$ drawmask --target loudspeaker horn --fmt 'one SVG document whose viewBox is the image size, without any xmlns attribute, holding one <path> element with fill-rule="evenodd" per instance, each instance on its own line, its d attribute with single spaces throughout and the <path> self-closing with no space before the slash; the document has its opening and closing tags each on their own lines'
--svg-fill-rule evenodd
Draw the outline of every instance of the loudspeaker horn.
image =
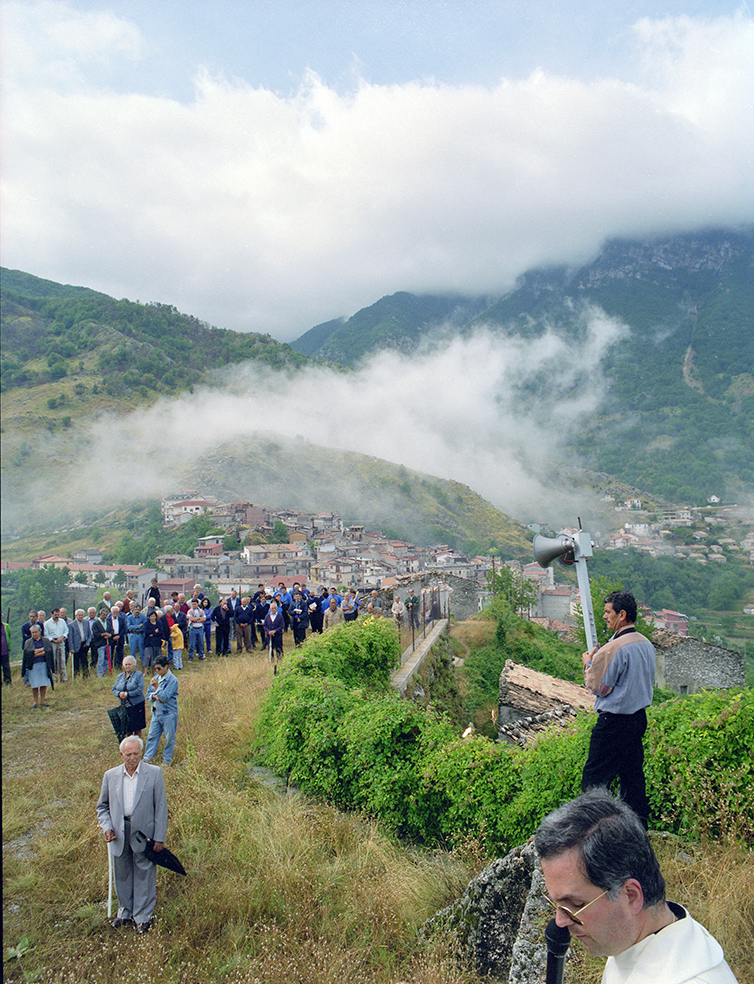
<svg viewBox="0 0 754 984">
<path fill-rule="evenodd" d="M 546 568 L 550 566 L 554 560 L 558 559 L 565 566 L 572 566 L 575 562 L 574 540 L 564 534 L 560 534 L 554 538 L 536 534 L 533 540 L 533 548 L 535 559 L 541 567 Z"/>
</svg>

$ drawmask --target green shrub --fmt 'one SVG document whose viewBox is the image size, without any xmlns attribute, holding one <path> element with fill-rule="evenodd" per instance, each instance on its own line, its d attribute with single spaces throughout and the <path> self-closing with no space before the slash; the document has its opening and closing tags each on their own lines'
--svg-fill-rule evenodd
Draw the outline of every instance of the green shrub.
<svg viewBox="0 0 754 984">
<path fill-rule="evenodd" d="M 289 659 L 264 698 L 257 743 L 267 764 L 309 792 L 341 806 L 375 816 L 395 832 L 430 843 L 456 844 L 474 837 L 491 852 L 502 853 L 529 838 L 545 814 L 578 794 L 594 716 L 582 713 L 564 729 L 545 732 L 534 747 L 522 748 L 498 744 L 479 735 L 463 740 L 448 720 L 403 699 L 388 689 L 388 674 L 397 657 L 397 642 L 391 627 L 378 622 L 348 625 L 311 640 Z M 646 772 L 655 826 L 686 834 L 717 837 L 725 833 L 750 842 L 754 837 L 750 804 L 754 775 L 751 752 L 754 741 L 754 694 L 716 691 L 664 702 L 649 709 Z M 537 630 L 531 638 L 519 637 L 519 644 L 538 645 Z M 547 656 L 547 645 L 536 648 Z"/>
<path fill-rule="evenodd" d="M 341 729 L 346 750 L 343 762 L 342 780 L 349 793 L 349 805 L 378 818 L 390 828 L 401 834 L 416 837 L 421 825 L 418 820 L 424 813 L 421 791 L 422 734 L 432 725 L 432 718 L 425 710 L 393 694 L 385 694 L 356 705 L 348 713 Z M 453 736 L 449 728 L 445 738 Z"/>
<path fill-rule="evenodd" d="M 332 677 L 309 677 L 287 672 L 278 677 L 263 703 L 258 728 L 258 739 L 264 742 L 264 759 L 271 768 L 313 794 L 340 803 L 345 792 L 342 788 L 341 763 L 345 750 L 339 728 L 346 714 L 361 698 L 361 694 Z"/>
<path fill-rule="evenodd" d="M 674 832 L 704 837 L 718 837 L 729 835 L 751 842 L 754 838 L 754 816 L 752 812 L 752 790 L 754 786 L 754 692 L 747 690 L 737 692 L 713 690 L 669 701 L 650 709 L 645 769 L 651 806 L 655 822 Z"/>
<path fill-rule="evenodd" d="M 388 689 L 390 671 L 400 663 L 400 646 L 394 626 L 388 619 L 369 622 L 365 620 L 361 622 L 343 624 L 319 636 L 311 636 L 302 647 L 290 663 L 291 670 L 305 675 L 332 676 L 349 686 L 362 686 L 384 690 Z"/>
</svg>

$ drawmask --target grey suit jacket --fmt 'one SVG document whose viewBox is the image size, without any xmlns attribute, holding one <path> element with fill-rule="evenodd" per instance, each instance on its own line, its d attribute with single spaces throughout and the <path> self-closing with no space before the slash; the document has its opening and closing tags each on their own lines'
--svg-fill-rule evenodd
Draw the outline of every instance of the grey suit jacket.
<svg viewBox="0 0 754 984">
<path fill-rule="evenodd" d="M 131 819 L 130 847 L 135 853 L 144 852 L 145 841 L 136 835 L 140 832 L 158 842 L 164 842 L 166 838 L 168 811 L 163 773 L 160 767 L 140 762 L 136 791 Z M 113 829 L 117 838 L 109 845 L 113 856 L 120 856 L 124 848 L 124 819 L 122 794 L 124 765 L 122 764 L 104 773 L 100 796 L 96 807 L 97 821 L 103 832 Z"/>
<path fill-rule="evenodd" d="M 80 622 L 75 619 L 69 624 L 68 637 L 69 645 L 74 652 L 78 652 L 83 645 L 87 645 L 91 643 L 91 627 L 86 618 Z"/>
</svg>

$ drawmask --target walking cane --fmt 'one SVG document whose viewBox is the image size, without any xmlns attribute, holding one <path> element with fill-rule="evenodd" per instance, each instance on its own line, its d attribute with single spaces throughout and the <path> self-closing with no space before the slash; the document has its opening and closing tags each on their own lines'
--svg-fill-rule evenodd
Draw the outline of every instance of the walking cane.
<svg viewBox="0 0 754 984">
<path fill-rule="evenodd" d="M 113 860 L 113 856 L 111 850 L 110 843 L 107 844 L 109 876 L 108 897 L 108 920 L 112 919 L 113 880 L 113 869 L 114 865 Z"/>
</svg>

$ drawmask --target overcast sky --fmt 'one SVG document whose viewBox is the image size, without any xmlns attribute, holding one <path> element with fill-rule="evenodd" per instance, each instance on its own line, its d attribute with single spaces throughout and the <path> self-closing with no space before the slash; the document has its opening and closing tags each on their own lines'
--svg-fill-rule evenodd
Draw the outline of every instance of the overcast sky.
<svg viewBox="0 0 754 984">
<path fill-rule="evenodd" d="M 159 0 L 36 3 L 2 0 L 2 264 L 57 281 L 86 285 L 118 297 L 168 303 L 220 327 L 262 331 L 288 341 L 319 322 L 355 311 L 394 291 L 500 294 L 525 270 L 541 263 L 587 261 L 608 236 L 637 236 L 754 221 L 754 27 L 747 3 L 704 0 L 608 3 L 540 0 Z"/>
</svg>

